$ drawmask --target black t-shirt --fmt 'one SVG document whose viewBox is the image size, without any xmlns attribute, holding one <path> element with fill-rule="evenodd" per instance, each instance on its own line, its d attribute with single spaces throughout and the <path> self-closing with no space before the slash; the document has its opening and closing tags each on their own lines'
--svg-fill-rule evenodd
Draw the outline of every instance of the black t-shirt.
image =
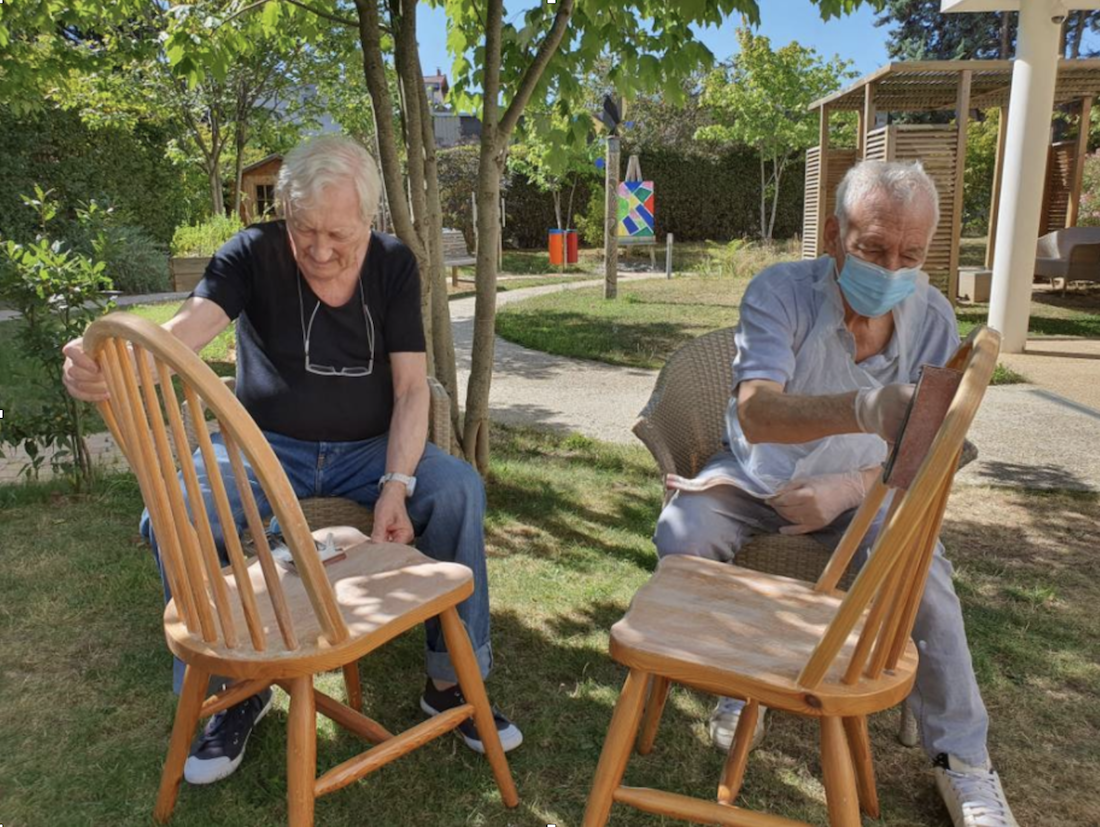
<svg viewBox="0 0 1100 827">
<path fill-rule="evenodd" d="M 215 255 L 192 295 L 214 301 L 237 323 L 237 397 L 262 429 L 307 441 L 356 441 L 387 433 L 393 409 L 393 389 L 389 353 L 426 351 L 421 315 L 418 267 L 412 252 L 394 237 L 373 231 L 360 275 L 362 293 L 357 289 L 345 305 L 330 308 L 315 295 L 295 264 L 283 220 L 251 225 L 226 243 Z M 329 368 L 359 372 L 372 364 L 369 329 L 372 324 L 374 340 L 373 369 L 365 376 L 317 375 Z M 305 330 L 309 329 L 309 358 L 313 371 L 305 371 Z"/>
</svg>

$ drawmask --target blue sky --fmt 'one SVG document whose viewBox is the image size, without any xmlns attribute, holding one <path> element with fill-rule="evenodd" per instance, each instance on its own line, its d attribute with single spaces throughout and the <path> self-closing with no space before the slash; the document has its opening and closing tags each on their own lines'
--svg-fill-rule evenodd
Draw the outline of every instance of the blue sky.
<svg viewBox="0 0 1100 827">
<path fill-rule="evenodd" d="M 885 44 L 886 30 L 874 27 L 874 12 L 866 5 L 853 15 L 823 23 L 816 5 L 808 0 L 762 0 L 760 32 L 772 39 L 773 46 L 782 46 L 794 40 L 817 49 L 819 53 L 830 57 L 835 53 L 854 62 L 855 69 L 862 75 L 870 72 L 887 62 Z M 450 58 L 446 51 L 445 30 L 445 16 L 442 9 L 431 9 L 425 4 L 418 4 L 418 30 L 422 65 L 426 73 L 433 73 L 437 66 L 449 74 Z M 734 32 L 738 21 L 731 18 L 720 28 L 711 28 L 700 32 L 701 39 L 720 60 L 731 56 L 735 40 Z M 506 3 L 506 8 L 513 13 L 533 6 L 531 1 Z"/>
</svg>

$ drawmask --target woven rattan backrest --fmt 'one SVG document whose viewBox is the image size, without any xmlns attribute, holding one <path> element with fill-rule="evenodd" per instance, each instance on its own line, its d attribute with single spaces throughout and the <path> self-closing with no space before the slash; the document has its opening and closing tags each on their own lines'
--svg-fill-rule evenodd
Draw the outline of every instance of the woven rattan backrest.
<svg viewBox="0 0 1100 827">
<path fill-rule="evenodd" d="M 874 679 L 897 664 L 911 631 L 928 572 L 965 435 L 976 413 L 995 368 L 1000 342 L 999 333 L 980 326 L 970 334 L 948 366 L 962 370 L 962 378 L 942 423 L 911 485 L 905 490 L 890 487 L 879 478 L 857 512 L 817 585 L 818 591 L 832 591 L 865 536 L 887 494 L 893 492 L 890 509 L 867 562 L 856 579 L 799 678 L 800 684 L 812 690 L 822 681 L 860 620 L 864 621 L 860 636 L 844 672 L 843 681 L 850 684 L 865 678 Z"/>
<path fill-rule="evenodd" d="M 663 474 L 672 473 L 687 477 L 694 477 L 707 461 L 721 450 L 725 426 L 725 414 L 732 384 L 732 362 L 735 354 L 734 329 L 728 328 L 703 335 L 679 348 L 669 359 L 661 370 L 649 402 L 634 426 L 634 432 L 650 449 L 656 458 Z"/>
<path fill-rule="evenodd" d="M 247 474 L 246 459 L 281 525 L 319 629 L 329 644 L 345 640 L 347 631 L 300 506 L 281 466 L 256 424 L 219 378 L 184 344 L 154 323 L 128 313 L 113 313 L 91 324 L 84 337 L 84 346 L 104 371 L 111 397 L 99 409 L 137 477 L 152 523 L 164 571 L 180 618 L 191 634 L 232 649 L 250 647 L 257 652 L 269 651 L 274 643 L 289 650 L 318 645 L 319 641 L 299 639 Z M 277 629 L 265 629 L 255 589 L 251 581 L 232 510 L 209 432 L 198 427 L 196 436 L 211 489 L 213 513 L 221 524 L 234 580 L 231 590 L 222 572 L 211 524 L 203 499 L 173 383 L 173 376 L 191 410 L 208 409 L 216 419 L 234 473 L 228 483 L 236 485 L 262 570 L 264 595 L 270 602 Z M 239 605 L 231 605 L 234 593 Z"/>
</svg>

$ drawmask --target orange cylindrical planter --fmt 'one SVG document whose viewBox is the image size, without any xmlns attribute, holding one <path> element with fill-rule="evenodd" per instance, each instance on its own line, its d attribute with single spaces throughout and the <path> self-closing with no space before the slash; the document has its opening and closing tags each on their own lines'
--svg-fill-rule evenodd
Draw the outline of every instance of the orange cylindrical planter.
<svg viewBox="0 0 1100 827">
<path fill-rule="evenodd" d="M 565 260 L 567 264 L 576 264 L 579 262 L 578 241 L 578 233 L 576 229 L 565 230 L 566 246 L 566 258 Z"/>
<path fill-rule="evenodd" d="M 553 265 L 563 265 L 565 256 L 565 235 L 563 231 L 558 229 L 551 229 L 549 232 L 549 262 Z"/>
</svg>

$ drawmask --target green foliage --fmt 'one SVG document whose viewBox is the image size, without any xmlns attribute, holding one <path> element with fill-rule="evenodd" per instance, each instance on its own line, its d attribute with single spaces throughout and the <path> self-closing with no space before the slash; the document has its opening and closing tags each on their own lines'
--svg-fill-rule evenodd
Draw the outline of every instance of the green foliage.
<svg viewBox="0 0 1100 827">
<path fill-rule="evenodd" d="M 755 35 L 746 27 L 737 31 L 740 48 L 730 66 L 717 69 L 706 78 L 702 100 L 714 122 L 697 130 L 697 138 L 726 144 L 743 144 L 756 150 L 760 157 L 759 179 L 760 233 L 766 239 L 771 239 L 784 174 L 797 155 L 816 144 L 818 139 L 817 114 L 809 111 L 809 104 L 839 88 L 843 80 L 854 76 L 849 62 L 836 57 L 826 62 L 814 50 L 793 42 L 775 51 L 767 37 Z M 771 204 L 771 216 L 766 215 Z"/>
<path fill-rule="evenodd" d="M 142 228 L 121 220 L 114 211 L 96 208 L 94 204 L 90 205 L 87 219 L 83 223 L 83 231 L 77 243 L 78 250 L 86 254 L 94 254 L 105 266 L 104 274 L 111 280 L 114 290 L 131 294 L 158 293 L 169 289 L 169 279 L 167 247 L 154 239 Z"/>
<path fill-rule="evenodd" d="M 985 235 L 988 231 L 989 214 L 996 160 L 997 137 L 999 128 L 1000 109 L 987 110 L 985 119 L 970 122 L 967 138 L 963 212 L 964 232 L 969 235 Z"/>
<path fill-rule="evenodd" d="M 218 215 L 194 225 L 179 227 L 173 236 L 171 244 L 171 254 L 178 257 L 195 256 L 212 256 L 227 241 L 243 228 L 237 215 L 230 216 Z"/>
<path fill-rule="evenodd" d="M 93 471 L 83 435 L 85 406 L 66 393 L 61 374 L 61 349 L 67 342 L 82 335 L 87 325 L 112 305 L 102 291 L 111 287 L 104 262 L 82 254 L 46 234 L 59 211 L 51 193 L 35 187 L 35 197 L 24 197 L 25 204 L 36 214 L 41 231 L 33 242 L 0 241 L 0 300 L 20 312 L 23 319 L 15 340 L 23 356 L 34 364 L 41 405 L 35 406 L 15 399 L 0 437 L 0 443 L 22 447 L 29 459 L 23 473 L 35 478 L 46 460 L 43 450 L 55 449 L 48 460 L 55 471 L 65 474 L 78 489 L 91 486 Z M 93 208 L 81 215 L 87 223 Z M 102 243 L 95 241 L 97 252 Z"/>
<path fill-rule="evenodd" d="M 1010 58 L 1014 55 L 1018 14 L 1005 12 L 991 13 L 941 14 L 940 0 L 887 0 L 876 21 L 878 27 L 888 27 L 887 51 L 892 60 L 945 60 Z M 1004 33 L 1006 43 L 1002 44 L 1002 25 L 1007 14 L 1007 29 Z"/>
<path fill-rule="evenodd" d="M 1078 223 L 1082 226 L 1100 226 L 1100 153 L 1095 153 L 1088 156 L 1085 162 L 1083 177 L 1081 203 Z"/>
<path fill-rule="evenodd" d="M 593 246 L 600 246 L 604 245 L 605 219 L 605 191 L 603 186 L 596 186 L 591 189 L 584 211 L 576 216 L 575 221 L 582 243 Z"/>
<path fill-rule="evenodd" d="M 555 226 L 559 229 L 572 228 L 577 189 L 584 180 L 590 182 L 597 177 L 595 160 L 602 152 L 602 142 L 594 140 L 590 128 L 583 120 L 569 119 L 556 112 L 535 110 L 527 113 L 517 144 L 510 149 L 507 166 L 511 172 L 520 174 L 540 191 L 551 195 L 555 217 Z M 575 140 L 572 132 L 576 129 L 584 131 L 583 137 Z"/>
<path fill-rule="evenodd" d="M 167 158 L 170 132 L 164 127 L 144 123 L 134 127 L 108 126 L 93 129 L 82 122 L 77 112 L 52 108 L 17 116 L 10 108 L 0 107 L 0 233 L 20 241 L 32 240 L 37 230 L 33 215 L 23 207 L 18 193 L 31 191 L 35 183 L 53 191 L 62 208 L 57 220 L 68 226 L 75 222 L 75 205 L 93 200 L 111 204 L 133 224 L 146 232 L 156 241 L 166 245 L 175 227 L 196 217 L 205 197 L 205 179 L 201 174 L 196 178 Z"/>
<path fill-rule="evenodd" d="M 474 248 L 475 236 L 471 198 L 476 189 L 477 175 L 479 160 L 479 147 L 467 144 L 437 151 L 437 166 L 444 228 L 459 229 L 463 232 L 467 247 L 471 252 Z"/>
</svg>

